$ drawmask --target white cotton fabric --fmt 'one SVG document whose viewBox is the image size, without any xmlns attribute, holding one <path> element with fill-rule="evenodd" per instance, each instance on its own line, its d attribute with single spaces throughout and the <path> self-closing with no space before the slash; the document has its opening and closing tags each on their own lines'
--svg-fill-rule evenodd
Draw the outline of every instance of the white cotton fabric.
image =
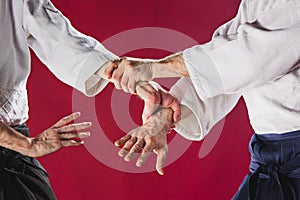
<svg viewBox="0 0 300 200">
<path fill-rule="evenodd" d="M 255 132 L 259 134 L 292 132 L 300 129 L 300 70 L 299 66 L 300 56 L 300 1 L 296 0 L 243 0 L 236 17 L 216 30 L 211 41 L 202 45 L 198 45 L 184 51 L 183 56 L 191 78 L 183 78 L 171 89 L 172 93 L 180 99 L 184 107 L 185 114 L 177 126 L 177 131 L 189 139 L 200 140 L 207 134 L 215 124 L 234 108 L 239 98 L 243 97 L 246 103 L 251 124 Z"/>
<path fill-rule="evenodd" d="M 30 47 L 51 72 L 62 81 L 89 96 L 97 94 L 108 82 L 102 79 L 95 74 L 106 62 L 118 58 L 102 45 L 94 39 L 83 34 L 74 29 L 68 20 L 54 7 L 50 1 L 46 0 L 1 0 L 0 3 L 0 71 L 0 121 L 4 122 L 9 125 L 14 125 L 24 123 L 28 118 L 28 108 L 26 86 L 27 79 L 30 72 Z"/>
</svg>

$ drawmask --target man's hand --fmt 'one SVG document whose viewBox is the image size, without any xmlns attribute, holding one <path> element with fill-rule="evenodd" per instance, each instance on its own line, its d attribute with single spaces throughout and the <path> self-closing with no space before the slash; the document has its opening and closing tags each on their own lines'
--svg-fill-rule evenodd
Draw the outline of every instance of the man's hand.
<svg viewBox="0 0 300 200">
<path fill-rule="evenodd" d="M 119 156 L 124 157 L 124 161 L 131 161 L 140 150 L 142 151 L 136 163 L 137 166 L 140 167 L 144 164 L 147 159 L 152 151 L 153 151 L 157 154 L 156 169 L 159 174 L 162 175 L 164 174 L 163 168 L 165 159 L 167 155 L 168 150 L 166 137 L 166 133 L 169 132 L 172 125 L 172 117 L 173 113 L 172 109 L 168 108 L 169 109 L 162 109 L 153 115 L 149 117 L 143 125 L 130 131 L 128 134 L 115 142 L 115 146 L 123 146 L 119 152 Z"/>
<path fill-rule="evenodd" d="M 144 108 L 142 117 L 143 121 L 143 123 L 154 113 L 159 109 L 159 107 L 167 108 L 171 108 L 173 111 L 173 121 L 177 123 L 180 119 L 181 114 L 181 110 L 179 102 L 176 97 L 175 97 L 163 89 L 160 85 L 156 83 L 151 81 L 152 82 L 139 82 L 136 87 L 137 95 L 144 100 Z"/>
<path fill-rule="evenodd" d="M 77 123 L 75 124 L 71 122 L 79 117 L 81 113 L 74 113 L 60 120 L 50 128 L 45 131 L 36 137 L 34 138 L 30 138 L 30 144 L 28 152 L 27 151 L 28 156 L 34 157 L 38 157 L 46 155 L 56 151 L 63 147 L 76 146 L 83 144 L 83 141 L 80 139 L 90 136 L 90 132 L 77 132 L 87 128 L 91 126 L 90 122 Z"/>
<path fill-rule="evenodd" d="M 118 61 L 114 61 L 115 64 L 118 63 L 118 66 L 114 65 L 108 65 L 104 71 L 104 76 L 108 79 L 114 84 L 117 89 L 121 89 L 128 93 L 134 94 L 135 92 L 136 83 L 140 81 L 148 81 L 152 80 L 153 76 L 152 71 L 151 62 L 148 62 L 145 60 L 130 58 L 123 58 Z"/>
<path fill-rule="evenodd" d="M 117 89 L 122 89 L 126 92 L 133 94 L 136 92 L 136 87 L 138 82 L 146 82 L 156 78 L 178 77 L 189 76 L 183 57 L 182 53 L 178 53 L 169 56 L 165 58 L 157 60 L 153 59 L 145 59 L 131 58 L 127 57 L 116 61 L 110 62 L 108 66 L 107 64 L 104 69 L 104 78 L 109 79 L 114 84 Z"/>
</svg>

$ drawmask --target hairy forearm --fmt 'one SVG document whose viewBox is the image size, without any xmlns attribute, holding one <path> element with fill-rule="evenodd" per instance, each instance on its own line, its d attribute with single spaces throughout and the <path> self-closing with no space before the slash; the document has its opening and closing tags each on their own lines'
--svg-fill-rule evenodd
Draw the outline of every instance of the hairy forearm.
<svg viewBox="0 0 300 200">
<path fill-rule="evenodd" d="M 31 143 L 31 139 L 25 136 L 18 132 L 1 122 L 0 123 L 0 146 L 13 150 L 20 153 L 24 155 L 30 155 L 31 149 L 30 151 Z"/>
<path fill-rule="evenodd" d="M 173 77 L 176 77 L 189 76 L 184 60 L 182 52 L 168 56 L 168 57 L 156 61 L 151 64 L 152 68 L 153 78 Z"/>
</svg>

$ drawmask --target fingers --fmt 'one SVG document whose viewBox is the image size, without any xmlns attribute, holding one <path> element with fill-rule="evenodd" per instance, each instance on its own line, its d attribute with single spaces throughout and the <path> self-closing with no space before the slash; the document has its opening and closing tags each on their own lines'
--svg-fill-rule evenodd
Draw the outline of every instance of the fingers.
<svg viewBox="0 0 300 200">
<path fill-rule="evenodd" d="M 122 148 L 118 153 L 120 157 L 124 157 L 125 162 L 126 161 L 132 161 L 134 157 L 138 154 L 141 149 L 143 148 L 143 149 L 136 163 L 136 166 L 139 167 L 143 166 L 151 154 L 152 150 L 153 151 L 157 154 L 156 169 L 157 171 L 160 175 L 164 175 L 164 171 L 163 169 L 165 161 L 168 151 L 167 145 L 161 148 L 157 148 L 151 140 L 147 141 L 147 139 L 134 137 L 130 137 L 130 135 L 126 135 L 126 138 L 125 136 L 119 140 L 117 141 L 122 141 L 116 146 L 119 146 L 119 144 L 125 144 Z"/>
<path fill-rule="evenodd" d="M 113 71 L 110 81 L 114 83 L 114 84 L 117 89 L 122 89 L 121 82 L 123 75 L 125 71 L 127 65 L 129 65 L 129 61 L 125 60 L 127 59 L 122 59 L 119 64 L 117 68 Z"/>
<path fill-rule="evenodd" d="M 140 82 L 137 86 L 136 92 L 137 90 L 137 95 L 141 97 L 145 102 L 148 102 L 154 104 L 160 104 L 161 100 L 161 96 L 159 92 L 154 89 L 150 84 L 144 82 L 142 83 Z"/>
<path fill-rule="evenodd" d="M 80 139 L 86 138 L 90 136 L 90 132 L 86 132 L 76 133 L 68 132 L 70 133 L 61 133 L 60 135 L 60 139 L 69 139 L 82 138 Z"/>
<path fill-rule="evenodd" d="M 129 91 L 127 86 L 129 79 L 129 77 L 127 76 L 123 76 L 121 80 L 121 86 L 124 92 L 128 93 Z"/>
<path fill-rule="evenodd" d="M 76 113 L 72 113 L 71 115 L 65 117 L 60 120 L 55 124 L 51 127 L 54 128 L 58 128 L 63 126 L 71 122 L 80 117 L 81 113 L 79 112 L 74 112 Z"/>
<path fill-rule="evenodd" d="M 173 120 L 174 122 L 178 122 L 180 120 L 181 114 L 181 110 L 179 102 L 176 100 L 174 100 L 172 104 L 171 103 L 170 107 L 173 111 L 174 112 L 173 115 Z"/>
<path fill-rule="evenodd" d="M 181 114 L 181 110 L 180 105 L 178 100 L 170 94 L 160 89 L 157 92 L 150 84 L 146 83 L 142 83 L 144 84 L 139 83 L 137 86 L 137 93 L 145 102 L 145 106 L 142 117 L 144 121 L 155 112 L 158 107 L 158 105 L 160 105 L 165 108 L 171 108 L 173 111 L 173 121 L 177 123 L 180 119 Z"/>
<path fill-rule="evenodd" d="M 120 139 L 116 141 L 115 140 L 115 145 L 118 146 L 123 146 L 121 145 L 125 144 L 125 142 L 131 138 L 131 135 L 128 134 L 124 136 Z"/>
<path fill-rule="evenodd" d="M 127 81 L 126 84 L 123 85 L 123 89 L 126 89 L 126 91 L 132 94 L 135 94 L 136 92 L 136 80 L 132 78 L 130 79 L 129 80 L 127 75 L 126 77 L 123 78 Z"/>
<path fill-rule="evenodd" d="M 148 143 L 144 148 L 143 147 L 145 143 L 145 142 L 143 138 L 139 138 L 133 137 L 127 141 L 123 147 L 118 153 L 120 157 L 124 157 L 124 160 L 129 162 L 130 161 L 137 155 L 142 148 L 144 149 L 143 150 L 136 164 L 139 168 L 140 167 L 145 163 L 147 159 L 150 155 L 153 149 L 153 147 L 152 143 Z"/>
<path fill-rule="evenodd" d="M 161 101 L 161 106 L 165 108 L 171 108 L 173 111 L 173 120 L 174 122 L 178 122 L 180 120 L 181 114 L 181 110 L 179 102 L 176 98 L 169 93 L 165 92 L 161 90 L 159 90 L 159 92 L 161 95 L 162 100 Z"/>
<path fill-rule="evenodd" d="M 84 144 L 84 142 L 83 141 L 69 140 L 64 140 L 62 141 L 61 142 L 61 143 L 63 147 L 78 146 Z"/>
<path fill-rule="evenodd" d="M 135 144 L 137 140 L 137 138 L 135 137 L 133 137 L 129 139 L 118 153 L 120 157 L 124 157 L 129 151 L 134 144 Z M 140 144 L 140 141 L 137 142 L 138 143 L 137 146 Z"/>
<path fill-rule="evenodd" d="M 165 148 L 162 148 L 158 150 L 156 150 L 157 154 L 156 168 L 157 172 L 161 175 L 164 175 L 164 171 L 163 169 L 166 157 L 168 152 L 168 148 L 167 147 L 163 147 Z"/>
<path fill-rule="evenodd" d="M 77 131 L 91 127 L 92 123 L 90 122 L 84 122 L 80 123 L 72 124 L 58 128 L 57 131 L 59 133 L 72 132 Z"/>
<path fill-rule="evenodd" d="M 150 155 L 153 149 L 153 147 L 152 143 L 148 143 L 144 148 L 139 158 L 136 163 L 136 166 L 141 167 L 146 161 Z"/>
<path fill-rule="evenodd" d="M 103 72 L 104 77 L 102 78 L 111 79 L 112 75 L 114 71 L 114 70 L 118 68 L 118 65 L 119 61 L 117 60 L 118 61 L 109 62 L 106 64 L 105 64 L 104 68 L 105 66 L 104 74 Z"/>
<path fill-rule="evenodd" d="M 139 138 L 136 142 L 132 147 L 129 152 L 124 158 L 124 160 L 129 162 L 130 161 L 136 156 L 143 147 L 145 143 L 144 140 L 145 139 Z"/>
</svg>

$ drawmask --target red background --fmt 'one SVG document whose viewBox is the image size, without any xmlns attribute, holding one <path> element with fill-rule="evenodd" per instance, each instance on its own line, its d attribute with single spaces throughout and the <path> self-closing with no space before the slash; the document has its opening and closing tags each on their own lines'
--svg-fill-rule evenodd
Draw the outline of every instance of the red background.
<svg viewBox="0 0 300 200">
<path fill-rule="evenodd" d="M 217 145 L 205 158 L 199 159 L 198 155 L 202 142 L 194 142 L 182 157 L 165 168 L 166 175 L 162 177 L 155 172 L 140 174 L 124 173 L 108 167 L 97 160 L 86 150 L 84 146 L 65 149 L 39 159 L 51 175 L 50 180 L 58 198 L 64 200 L 80 200 L 87 199 L 91 200 L 106 199 L 110 200 L 125 199 L 137 200 L 142 199 L 166 199 L 179 200 L 183 199 L 192 200 L 200 199 L 209 200 L 221 200 L 230 199 L 234 194 L 243 178 L 248 171 L 249 155 L 247 150 L 252 131 L 250 127 L 244 102 L 240 101 L 236 108 L 227 116 L 225 126 Z M 66 15 L 77 29 L 101 41 L 123 31 L 141 27 L 161 27 L 176 30 L 189 36 L 200 43 L 204 43 L 210 39 L 213 32 L 217 27 L 235 16 L 240 0 L 212 0 L 208 1 L 198 0 L 181 1 L 177 0 L 169 1 L 153 0 L 149 1 L 127 0 L 122 1 L 112 0 L 89 0 L 85 1 L 53 0 L 54 5 Z M 28 122 L 32 135 L 36 135 L 47 128 L 60 118 L 72 112 L 72 93 L 73 89 L 57 80 L 39 60 L 33 55 L 32 62 L 32 71 L 28 84 L 30 111 L 30 118 Z M 96 97 L 96 111 L 106 113 L 113 88 L 110 84 L 103 92 Z M 126 55 L 130 56 L 159 58 L 170 54 L 161 50 L 147 49 L 132 52 Z M 114 140 L 124 134 L 117 127 L 113 126 L 112 118 L 108 116 L 100 119 L 110 130 L 108 138 Z M 141 112 L 142 104 L 133 100 L 132 103 L 138 103 L 138 107 L 130 106 L 131 113 Z M 135 120 L 140 122 L 138 115 L 134 115 Z M 176 149 L 169 149 L 169 151 L 176 151 Z M 118 156 L 114 154 L 110 156 Z"/>
</svg>

